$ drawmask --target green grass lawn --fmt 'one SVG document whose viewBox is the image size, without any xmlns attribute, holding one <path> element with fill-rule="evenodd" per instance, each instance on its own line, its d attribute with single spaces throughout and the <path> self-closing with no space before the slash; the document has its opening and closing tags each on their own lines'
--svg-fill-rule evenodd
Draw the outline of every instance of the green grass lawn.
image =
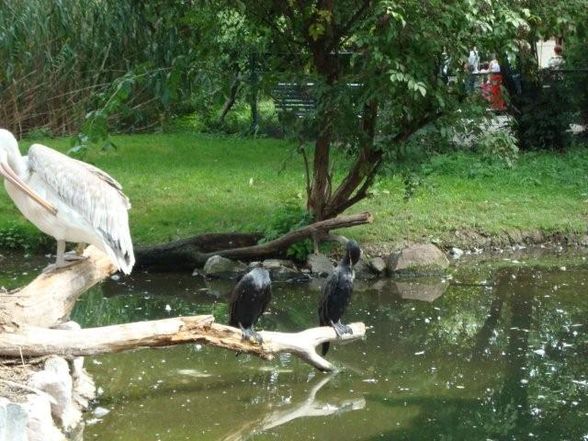
<svg viewBox="0 0 588 441">
<path fill-rule="evenodd" d="M 287 202 L 295 200 L 303 207 L 305 199 L 303 161 L 293 150 L 294 146 L 285 141 L 269 139 L 247 139 L 187 133 L 116 136 L 117 150 L 106 152 L 91 151 L 85 159 L 111 174 L 122 183 L 133 204 L 130 219 L 134 241 L 137 245 L 161 242 L 206 232 L 255 231 L 267 225 L 271 216 Z M 449 246 L 454 241 L 456 230 L 492 235 L 515 231 L 534 231 L 570 233 L 586 232 L 588 221 L 588 149 L 583 148 L 565 154 L 531 153 L 523 155 L 514 169 L 485 164 L 473 154 L 457 154 L 438 156 L 427 167 L 423 183 L 410 200 L 404 201 L 404 189 L 400 177 L 384 176 L 377 183 L 371 198 L 352 208 L 350 212 L 370 210 L 375 216 L 374 225 L 355 227 L 345 234 L 368 244 L 385 246 L 405 241 L 438 240 Z M 0 194 L 0 246 L 37 243 L 41 235 L 21 216 L 3 190 Z M 43 140 L 48 146 L 67 151 L 68 139 Z M 25 152 L 31 142 L 22 142 L 21 147 Z"/>
</svg>

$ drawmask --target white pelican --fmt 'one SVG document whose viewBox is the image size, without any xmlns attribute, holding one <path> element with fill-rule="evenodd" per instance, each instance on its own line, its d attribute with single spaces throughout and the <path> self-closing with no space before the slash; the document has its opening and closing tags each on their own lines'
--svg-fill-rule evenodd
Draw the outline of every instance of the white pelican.
<svg viewBox="0 0 588 441">
<path fill-rule="evenodd" d="M 65 242 L 71 242 L 92 244 L 106 253 L 117 267 L 126 274 L 130 273 L 135 261 L 128 223 L 128 211 L 130 204 L 119 183 L 103 171 L 91 165 L 71 158 L 43 145 L 34 144 L 29 148 L 28 156 L 21 156 L 17 141 L 11 132 L 0 128 L 0 173 L 5 179 L 5 187 L 9 195 L 24 216 L 43 232 L 57 239 L 57 259 L 54 267 L 60 268 L 72 264 L 65 262 Z"/>
</svg>

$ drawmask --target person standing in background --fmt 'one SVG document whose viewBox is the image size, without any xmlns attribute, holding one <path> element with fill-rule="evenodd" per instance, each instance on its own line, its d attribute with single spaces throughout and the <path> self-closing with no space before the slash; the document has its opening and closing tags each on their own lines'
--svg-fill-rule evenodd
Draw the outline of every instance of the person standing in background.
<svg viewBox="0 0 588 441">
<path fill-rule="evenodd" d="M 561 45 L 556 45 L 554 48 L 554 56 L 551 57 L 548 61 L 548 68 L 553 69 L 559 69 L 563 66 L 564 60 L 562 54 L 563 53 L 563 49 Z"/>
<path fill-rule="evenodd" d="M 502 96 L 502 77 L 500 65 L 495 54 L 492 54 L 491 60 L 488 67 L 489 74 L 490 88 L 490 102 L 493 110 L 505 110 L 506 106 L 505 102 Z"/>
<path fill-rule="evenodd" d="M 478 51 L 475 45 L 470 51 L 468 58 L 467 65 L 468 75 L 466 89 L 468 93 L 472 93 L 474 91 L 475 87 L 476 78 L 475 74 L 478 73 L 480 60 Z"/>
</svg>

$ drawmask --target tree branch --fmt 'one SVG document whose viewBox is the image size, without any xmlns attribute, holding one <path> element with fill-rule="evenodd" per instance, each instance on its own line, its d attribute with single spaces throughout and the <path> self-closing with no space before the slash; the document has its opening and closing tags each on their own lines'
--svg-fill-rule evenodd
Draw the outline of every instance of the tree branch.
<svg viewBox="0 0 588 441">
<path fill-rule="evenodd" d="M 305 41 L 295 38 L 293 33 L 286 34 L 283 29 L 278 26 L 275 21 L 277 11 L 280 11 L 291 20 L 294 28 L 294 14 L 287 1 L 280 1 L 278 0 L 274 2 L 275 7 L 274 11 L 262 10 L 258 13 L 257 10 L 253 10 L 256 19 L 260 21 L 273 30 L 275 35 L 279 36 L 285 43 L 287 47 L 292 47 L 292 44 L 299 47 L 305 47 Z"/>
<path fill-rule="evenodd" d="M 343 42 L 342 37 L 349 34 L 357 22 L 364 14 L 368 9 L 371 6 L 372 0 L 364 0 L 360 7 L 345 24 L 340 27 L 335 27 L 331 50 L 335 50 Z"/>
<path fill-rule="evenodd" d="M 310 197 L 311 190 L 310 175 L 310 171 L 308 158 L 306 153 L 305 146 L 303 141 L 301 141 L 299 148 L 299 152 L 300 152 L 303 158 L 305 169 L 305 186 L 307 198 L 307 201 Z"/>
<path fill-rule="evenodd" d="M 382 161 L 382 157 L 380 157 L 373 166 L 371 170 L 366 177 L 361 187 L 357 190 L 355 194 L 342 203 L 337 207 L 338 212 L 342 212 L 344 211 L 358 202 L 367 197 L 367 192 L 371 187 L 376 176 Z"/>
<path fill-rule="evenodd" d="M 284 352 L 291 353 L 311 365 L 322 371 L 334 371 L 334 366 L 316 352 L 316 347 L 324 342 L 353 341 L 365 337 L 365 325 L 361 322 L 350 324 L 354 334 L 346 334 L 339 338 L 332 327 L 311 328 L 297 333 L 287 333 L 267 331 L 260 332 L 264 342 L 261 346 L 242 339 L 242 330 L 228 326 L 214 323 L 214 317 L 208 314 L 200 316 L 182 317 L 74 330 L 50 329 L 25 325 L 16 327 L 6 326 L 0 328 L 0 355 L 14 357 L 22 355 L 27 356 L 59 355 L 69 357 L 84 356 L 118 352 L 142 348 L 170 346 L 189 343 L 199 343 L 251 354 L 267 360 L 273 359 L 276 354 Z"/>
</svg>

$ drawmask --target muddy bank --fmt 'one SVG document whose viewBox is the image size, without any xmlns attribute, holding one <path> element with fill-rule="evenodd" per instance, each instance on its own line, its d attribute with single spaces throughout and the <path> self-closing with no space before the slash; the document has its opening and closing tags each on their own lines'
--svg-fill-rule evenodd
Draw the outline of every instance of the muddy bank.
<svg viewBox="0 0 588 441">
<path fill-rule="evenodd" d="M 454 247 L 479 253 L 491 253 L 511 247 L 525 246 L 538 248 L 575 247 L 581 248 L 588 247 L 588 225 L 587 231 L 583 233 L 573 234 L 546 232 L 539 230 L 528 231 L 508 230 L 497 234 L 491 235 L 471 230 L 457 230 L 451 234 L 440 239 L 431 239 L 423 238 L 422 243 L 432 242 L 447 253 Z M 386 255 L 414 243 L 414 241 L 400 241 L 380 244 L 368 243 L 364 245 L 364 250 L 371 255 Z"/>
</svg>

